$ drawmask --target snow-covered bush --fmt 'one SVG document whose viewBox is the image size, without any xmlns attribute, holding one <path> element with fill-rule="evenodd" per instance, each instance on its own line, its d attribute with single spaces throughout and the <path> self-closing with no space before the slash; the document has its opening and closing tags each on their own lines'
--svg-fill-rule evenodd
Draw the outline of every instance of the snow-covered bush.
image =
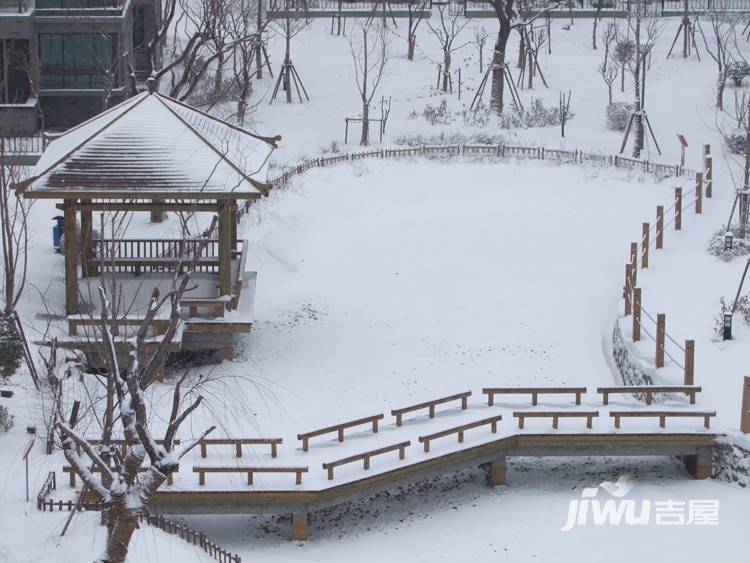
<svg viewBox="0 0 750 563">
<path fill-rule="evenodd" d="M 405 146 L 414 147 L 426 145 L 444 145 L 451 144 L 455 145 L 468 144 L 486 144 L 497 145 L 505 143 L 505 138 L 501 135 L 486 133 L 479 131 L 466 135 L 459 133 L 454 133 L 448 134 L 442 133 L 435 135 L 405 135 L 394 139 L 395 144 Z"/>
<path fill-rule="evenodd" d="M 455 115 L 451 111 L 447 106 L 447 100 L 442 98 L 439 105 L 435 106 L 428 103 L 422 111 L 421 114 L 413 110 L 409 114 L 409 119 L 415 119 L 421 115 L 430 125 L 445 125 L 453 123 L 456 119 Z"/>
<path fill-rule="evenodd" d="M 607 128 L 612 130 L 619 131 L 624 130 L 627 126 L 628 121 L 633 111 L 633 106 L 634 105 L 622 102 L 617 102 L 607 106 L 606 115 Z"/>
<path fill-rule="evenodd" d="M 736 258 L 750 254 L 750 240 L 739 238 L 737 227 L 730 227 L 729 231 L 733 234 L 733 244 L 731 250 L 725 250 L 725 241 L 726 229 L 722 228 L 715 232 L 709 242 L 707 250 L 709 254 L 715 256 L 725 262 L 729 262 Z"/>
<path fill-rule="evenodd" d="M 745 150 L 747 133 L 743 131 L 738 130 L 733 132 L 723 134 L 724 142 L 727 149 L 734 154 L 744 154 Z"/>
<path fill-rule="evenodd" d="M 13 417 L 4 406 L 0 405 L 0 431 L 7 432 L 12 428 L 13 424 Z"/>
<path fill-rule="evenodd" d="M 0 380 L 6 380 L 13 374 L 20 365 L 23 355 L 23 347 L 21 339 L 14 322 L 10 317 L 0 315 Z"/>
<path fill-rule="evenodd" d="M 738 87 L 742 85 L 742 81 L 745 77 L 750 76 L 750 65 L 744 61 L 737 61 L 727 64 L 726 71 L 726 76 Z"/>
</svg>

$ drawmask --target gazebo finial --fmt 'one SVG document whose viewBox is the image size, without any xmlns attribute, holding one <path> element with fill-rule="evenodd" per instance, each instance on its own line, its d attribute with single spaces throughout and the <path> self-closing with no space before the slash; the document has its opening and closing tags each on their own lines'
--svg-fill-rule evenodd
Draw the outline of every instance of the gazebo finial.
<svg viewBox="0 0 750 563">
<path fill-rule="evenodd" d="M 146 81 L 146 86 L 149 93 L 150 94 L 154 94 L 158 89 L 158 81 L 152 76 L 150 76 Z"/>
</svg>

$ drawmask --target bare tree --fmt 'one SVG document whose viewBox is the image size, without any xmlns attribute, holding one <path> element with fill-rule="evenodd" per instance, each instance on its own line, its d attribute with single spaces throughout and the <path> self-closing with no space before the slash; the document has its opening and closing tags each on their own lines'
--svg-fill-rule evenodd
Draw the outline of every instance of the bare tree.
<svg viewBox="0 0 750 563">
<path fill-rule="evenodd" d="M 28 202 L 16 194 L 14 187 L 24 179 L 24 168 L 12 162 L 8 153 L 9 149 L 6 135 L 0 129 L 0 229 L 2 233 L 3 275 L 2 277 L 3 316 L 10 317 L 16 308 L 26 285 L 28 266 L 27 248 L 29 235 L 27 225 L 30 206 Z"/>
<path fill-rule="evenodd" d="M 710 41 L 704 31 L 701 18 L 697 18 L 698 28 L 709 56 L 715 61 L 717 69 L 716 90 L 716 97 L 715 106 L 718 111 L 723 111 L 724 107 L 723 99 L 727 78 L 727 66 L 733 56 L 733 51 L 739 56 L 739 48 L 735 52 L 732 47 L 736 44 L 736 29 L 739 22 L 739 16 L 727 10 L 724 2 L 719 2 L 709 4 L 709 9 L 706 15 L 713 36 Z"/>
<path fill-rule="evenodd" d="M 635 52 L 632 60 L 628 62 L 627 66 L 633 77 L 634 95 L 632 122 L 634 136 L 633 157 L 639 158 L 645 142 L 645 117 L 644 113 L 645 73 L 647 66 L 647 59 L 662 28 L 658 16 L 650 8 L 649 0 L 634 0 L 628 25 L 633 34 Z M 627 140 L 630 128 L 629 126 L 624 139 Z"/>
<path fill-rule="evenodd" d="M 457 10 L 455 14 L 449 14 L 448 4 L 435 5 L 439 14 L 439 25 L 433 26 L 430 21 L 425 22 L 440 44 L 443 56 L 442 71 L 442 90 L 446 93 L 449 89 L 449 83 L 450 71 L 452 60 L 452 53 L 464 47 L 470 43 L 470 40 L 456 46 L 455 42 L 458 36 L 461 32 L 471 20 L 465 17 L 462 23 L 458 23 L 460 14 Z"/>
<path fill-rule="evenodd" d="M 228 16 L 231 10 L 236 8 L 234 2 L 225 2 L 221 0 L 165 0 L 162 5 L 156 33 L 145 47 L 148 70 L 157 80 L 166 75 L 171 75 L 169 95 L 183 101 L 192 93 L 208 70 L 214 69 L 213 88 L 215 92 L 222 87 L 224 66 L 238 46 L 249 43 L 255 46 L 268 22 L 258 18 L 260 25 L 256 25 L 241 36 L 229 37 Z M 171 37 L 169 49 L 162 52 L 160 46 L 165 44 L 167 36 Z M 237 0 L 249 4 L 242 9 L 251 10 L 252 0 Z"/>
<path fill-rule="evenodd" d="M 490 108 L 497 113 L 502 113 L 504 106 L 504 98 L 507 43 L 513 30 L 527 25 L 546 13 L 552 8 L 561 4 L 559 0 L 544 0 L 538 9 L 532 9 L 528 3 L 525 10 L 519 10 L 516 0 L 484 0 L 494 11 L 499 24 L 498 34 L 494 49 L 492 63 L 492 80 Z"/>
<path fill-rule="evenodd" d="M 300 101 L 302 101 L 302 96 L 299 90 L 301 82 L 291 58 L 291 40 L 307 26 L 309 22 L 307 15 L 307 0 L 272 0 L 272 7 L 279 3 L 283 3 L 284 18 L 272 20 L 273 26 L 285 40 L 285 56 L 279 73 L 279 77 L 271 101 L 275 98 L 279 84 L 286 93 L 286 101 L 292 104 L 292 84 L 296 87 Z M 303 92 L 307 98 L 306 91 L 302 85 Z"/>
<path fill-rule="evenodd" d="M 476 47 L 478 52 L 479 63 L 479 67 L 480 75 L 484 73 L 483 55 L 483 51 L 487 40 L 489 35 L 484 26 L 481 25 L 474 28 L 474 43 Z"/>
<path fill-rule="evenodd" d="M 408 46 L 407 59 L 413 62 L 416 44 L 416 34 L 419 26 L 423 20 L 429 5 L 429 0 L 409 0 L 407 3 L 408 14 L 407 37 Z"/>
<path fill-rule="evenodd" d="M 612 0 L 593 0 L 593 6 L 595 10 L 593 21 L 592 32 L 592 47 L 595 51 L 597 48 L 597 33 L 598 25 L 601 20 L 601 13 L 603 8 L 612 6 Z"/>
<path fill-rule="evenodd" d="M 121 563 L 126 560 L 130 543 L 146 504 L 166 479 L 168 474 L 176 470 L 181 459 L 215 428 L 208 428 L 195 440 L 183 446 L 179 452 L 173 451 L 174 439 L 181 426 L 203 401 L 203 397 L 189 392 L 190 397 L 187 401 L 184 387 L 189 373 L 182 374 L 173 390 L 171 412 L 162 417 L 168 422 L 162 441 L 156 440 L 149 426 L 149 407 L 144 392 L 155 380 L 162 369 L 170 346 L 178 330 L 181 297 L 190 289 L 190 274 L 176 274 L 170 292 L 162 297 L 157 289 L 152 293 L 144 319 L 133 338 L 117 339 L 116 316 L 105 290 L 100 287 L 101 315 L 97 337 L 99 354 L 104 358 L 107 368 L 104 383 L 107 391 L 105 409 L 101 414 L 102 446 L 93 446 L 77 428 L 77 414 L 67 418 L 65 410 L 67 382 L 89 377 L 102 377 L 88 374 L 79 362 L 69 363 L 63 369 L 58 365 L 56 345 L 53 341 L 46 365 L 47 388 L 53 398 L 54 426 L 66 459 L 84 484 L 84 489 L 93 493 L 102 505 L 108 529 L 105 551 L 99 561 L 103 563 Z M 163 308 L 169 308 L 169 320 L 166 332 L 153 352 L 148 346 L 148 335 L 152 321 Z M 115 425 L 119 425 L 129 446 L 124 457 L 111 444 Z M 202 239 L 197 255 L 204 251 L 208 241 L 209 229 Z M 148 468 L 139 475 L 141 465 L 148 457 Z M 101 480 L 93 476 L 93 469 L 101 473 Z M 90 410 L 98 418 L 96 406 L 92 404 Z"/>
<path fill-rule="evenodd" d="M 366 146 L 369 142 L 369 113 L 370 105 L 376 93 L 382 79 L 386 65 L 389 60 L 387 30 L 379 23 L 375 23 L 375 18 L 371 18 L 358 22 L 355 30 L 350 33 L 349 41 L 355 74 L 355 79 L 362 104 L 362 128 L 360 144 Z"/>
<path fill-rule="evenodd" d="M 613 59 L 613 46 L 616 42 L 618 33 L 618 25 L 614 22 L 610 22 L 607 26 L 602 34 L 602 42 L 604 45 L 604 57 L 602 62 L 597 69 L 607 87 L 608 95 L 608 105 L 613 104 L 613 95 L 612 90 L 613 84 L 619 73 L 619 66 Z"/>
</svg>

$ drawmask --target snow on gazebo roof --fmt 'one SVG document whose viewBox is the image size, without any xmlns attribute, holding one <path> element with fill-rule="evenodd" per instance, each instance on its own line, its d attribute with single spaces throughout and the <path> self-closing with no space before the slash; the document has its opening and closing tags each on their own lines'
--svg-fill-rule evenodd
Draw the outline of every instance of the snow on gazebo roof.
<svg viewBox="0 0 750 563">
<path fill-rule="evenodd" d="M 268 160 L 280 137 L 268 138 L 259 136 L 225 122 L 157 92 L 151 84 L 150 90 L 132 97 L 65 133 L 50 143 L 38 162 L 31 177 L 20 186 L 28 198 L 93 199 L 125 198 L 144 199 L 217 199 L 223 196 L 233 199 L 254 199 L 267 192 L 271 185 L 265 183 Z"/>
</svg>

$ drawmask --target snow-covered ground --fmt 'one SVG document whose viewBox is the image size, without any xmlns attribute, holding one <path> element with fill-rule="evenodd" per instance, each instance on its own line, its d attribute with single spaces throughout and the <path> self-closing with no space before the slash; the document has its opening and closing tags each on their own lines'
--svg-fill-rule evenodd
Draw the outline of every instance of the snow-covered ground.
<svg viewBox="0 0 750 563">
<path fill-rule="evenodd" d="M 598 385 L 615 383 L 608 346 L 615 317 L 621 310 L 620 290 L 630 242 L 639 238 L 642 221 L 653 220 L 656 204 L 671 205 L 672 186 L 689 184 L 599 168 L 522 162 L 371 161 L 313 170 L 256 206 L 241 225 L 241 235 L 252 243 L 247 269 L 259 271 L 255 331 L 241 341 L 237 361 L 205 369 L 220 374 L 206 408 L 192 418 L 184 433 L 197 434 L 211 421 L 232 434 L 282 435 L 292 449 L 295 433 L 468 389 L 476 396 L 483 385 Z M 750 495 L 743 489 L 712 481 L 693 481 L 673 459 L 510 461 L 507 487 L 488 489 L 479 471 L 466 472 L 312 516 L 310 543 L 288 542 L 288 523 L 269 517 L 189 517 L 186 521 L 247 561 L 445 560 L 644 561 L 701 557 L 707 560 L 743 561 L 741 542 Z M 685 133 L 691 143 L 687 166 L 697 167 L 702 143 L 712 143 L 715 157 L 715 196 L 699 218 L 687 211 L 682 233 L 667 232 L 665 248 L 654 255 L 648 272 L 638 272 L 647 310 L 667 313 L 668 331 L 677 338 L 696 338 L 696 383 L 704 387 L 698 406 L 718 410 L 715 427 L 726 432 L 737 429 L 743 349 L 750 332 L 737 326 L 733 343 L 714 342 L 711 330 L 720 295 L 733 295 L 743 263 L 724 264 L 704 253 L 708 237 L 726 220 L 733 195 L 716 131 L 712 108 L 713 62 L 664 58 L 679 20 L 673 18 L 662 33 L 649 69 L 648 112 L 665 155 L 660 159 L 651 145 L 645 156 L 676 164 L 680 156 L 675 133 Z M 279 169 L 343 140 L 343 118 L 360 112 L 346 39 L 327 35 L 328 22 L 316 22 L 293 40 L 293 59 L 312 100 L 307 104 L 258 103 L 256 129 L 285 136 L 275 161 Z M 102 531 L 91 516 L 77 516 L 68 539 L 57 538 L 67 513 L 41 514 L 23 500 L 23 432 L 27 423 L 39 425 L 41 405 L 16 377 L 11 386 L 18 394 L 9 405 L 17 418 L 15 429 L 0 439 L 0 561 L 90 560 L 100 544 Z M 590 50 L 590 21 L 577 21 L 569 32 L 553 21 L 553 54 L 542 57 L 542 67 L 552 88 L 532 91 L 556 105 L 559 91 L 573 90 L 574 117 L 561 140 L 557 127 L 509 133 L 488 126 L 481 132 L 550 147 L 617 152 L 621 136 L 604 128 L 605 87 L 595 72 L 602 53 Z M 638 502 L 719 500 L 718 526 L 684 525 L 584 526 L 563 533 L 570 502 L 581 498 L 582 489 L 629 475 L 635 487 L 624 498 Z M 395 38 L 382 94 L 394 98 L 386 139 L 472 133 L 460 118 L 449 125 L 431 126 L 408 115 L 442 99 L 433 90 L 439 51 L 425 27 L 419 33 L 417 61 L 406 61 L 404 38 Z M 53 203 L 35 204 L 31 287 L 23 305 L 23 316 L 41 332 L 40 292 L 53 311 L 61 306 L 62 259 L 50 252 L 48 235 Z M 203 555 L 147 527 L 137 533 L 132 561 L 191 561 Z M 453 112 L 467 106 L 479 77 L 476 55 L 468 46 L 453 57 L 469 90 L 447 97 Z M 57 469 L 39 446 L 31 456 L 32 498 L 49 470 Z M 281 42 L 273 40 L 270 53 L 274 64 L 282 58 Z M 256 91 L 258 97 L 274 84 L 267 77 Z M 145 227 L 147 217 L 138 217 L 131 228 Z M 156 402 L 169 393 L 162 387 L 154 392 Z M 493 21 L 477 22 L 494 33 Z M 324 438 L 312 446 L 329 448 Z M 600 500 L 616 498 L 601 490 Z"/>
</svg>

